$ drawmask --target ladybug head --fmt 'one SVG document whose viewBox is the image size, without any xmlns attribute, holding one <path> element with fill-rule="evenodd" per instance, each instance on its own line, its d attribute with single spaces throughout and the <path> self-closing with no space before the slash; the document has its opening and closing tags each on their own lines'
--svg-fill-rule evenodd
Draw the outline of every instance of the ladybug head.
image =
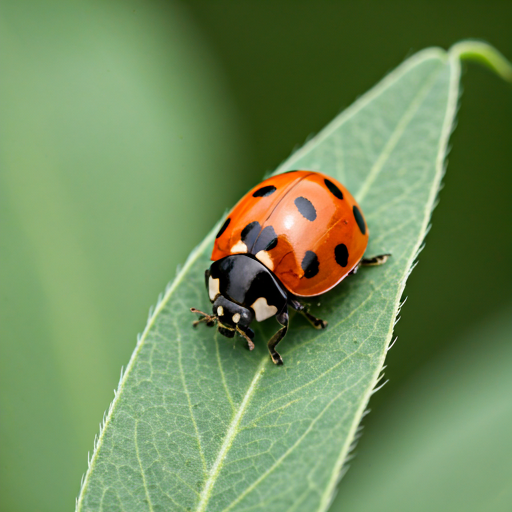
<svg viewBox="0 0 512 512">
<path fill-rule="evenodd" d="M 223 335 L 229 338 L 233 338 L 237 330 L 241 330 L 251 338 L 254 336 L 254 332 L 248 327 L 254 318 L 254 314 L 251 310 L 233 302 L 219 294 L 215 300 L 212 307 L 213 316 L 215 317 L 218 323 L 218 331 Z"/>
<path fill-rule="evenodd" d="M 254 319 L 260 322 L 275 315 L 287 306 L 287 294 L 270 270 L 253 256 L 244 254 L 235 254 L 213 262 L 209 269 L 205 271 L 205 283 L 209 298 L 212 304 L 212 316 L 193 308 L 193 312 L 202 315 L 201 319 L 193 323 L 195 326 L 204 321 L 209 327 L 218 323 L 219 332 L 230 339 L 237 333 L 246 339 L 251 350 L 255 347 L 251 340 L 255 334 L 249 326 Z"/>
</svg>

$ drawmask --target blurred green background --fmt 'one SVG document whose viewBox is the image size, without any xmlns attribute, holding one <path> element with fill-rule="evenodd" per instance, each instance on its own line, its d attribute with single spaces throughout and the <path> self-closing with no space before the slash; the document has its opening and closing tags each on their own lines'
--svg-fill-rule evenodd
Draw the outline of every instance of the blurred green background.
<svg viewBox="0 0 512 512">
<path fill-rule="evenodd" d="M 414 51 L 433 45 L 446 47 L 467 36 L 485 39 L 512 59 L 512 1 L 389 2 L 293 1 L 65 1 L 4 1 L 0 7 L 1 101 L 0 191 L 1 197 L 0 511 L 71 511 L 102 416 L 112 399 L 122 364 L 126 366 L 150 306 L 191 250 L 238 197 L 302 143 Z M 511 195 L 512 96 L 510 87 L 482 68 L 472 65 L 463 78 L 464 91 L 447 172 L 426 247 L 405 291 L 409 298 L 396 329 L 399 339 L 388 358 L 389 385 L 373 397 L 356 459 L 341 483 L 336 510 L 420 510 L 413 500 L 445 492 L 447 508 L 481 475 L 463 476 L 453 465 L 439 492 L 415 491 L 417 483 L 442 470 L 435 464 L 417 466 L 417 481 L 400 472 L 400 439 L 408 439 L 417 447 L 427 443 L 418 433 L 418 415 L 424 402 L 433 433 L 456 431 L 462 416 L 448 413 L 428 397 L 445 393 L 479 419 L 480 403 L 471 399 L 479 389 L 495 407 L 480 414 L 506 429 L 475 428 L 466 444 L 441 451 L 452 461 L 483 437 L 504 453 L 512 454 L 511 425 L 510 404 L 492 391 L 512 383 L 497 377 L 495 360 L 512 365 L 510 311 L 512 282 Z M 492 446 L 469 460 L 499 486 L 494 474 L 512 475 L 512 467 L 495 463 Z M 374 481 L 382 483 L 390 467 L 396 487 L 386 487 L 390 499 L 359 502 L 358 496 L 369 493 Z M 509 510 L 512 496 L 504 491 L 484 510 Z M 463 367 L 475 385 L 457 387 L 458 379 L 442 377 Z M 437 503 L 424 510 L 442 510 Z M 487 344 L 492 355 L 485 359 Z"/>
</svg>

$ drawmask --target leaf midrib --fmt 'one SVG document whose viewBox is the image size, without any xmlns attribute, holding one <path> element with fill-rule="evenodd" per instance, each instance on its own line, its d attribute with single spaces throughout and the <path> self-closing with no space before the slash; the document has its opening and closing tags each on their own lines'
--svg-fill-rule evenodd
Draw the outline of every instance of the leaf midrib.
<svg viewBox="0 0 512 512">
<path fill-rule="evenodd" d="M 264 368 L 268 359 L 266 355 L 262 358 L 254 377 L 250 384 L 240 405 L 230 424 L 227 432 L 216 459 L 210 471 L 209 477 L 205 482 L 196 511 L 197 512 L 204 512 L 205 510 L 218 475 L 222 467 L 223 462 L 233 442 L 239 431 L 238 427 L 242 418 L 257 387 L 257 384 L 264 372 Z"/>
<path fill-rule="evenodd" d="M 359 190 L 355 195 L 357 202 L 362 203 L 370 188 L 379 175 L 392 152 L 395 148 L 410 122 L 432 88 L 442 68 L 433 71 L 423 87 L 417 93 L 405 111 L 371 169 L 367 177 L 364 181 Z"/>
</svg>

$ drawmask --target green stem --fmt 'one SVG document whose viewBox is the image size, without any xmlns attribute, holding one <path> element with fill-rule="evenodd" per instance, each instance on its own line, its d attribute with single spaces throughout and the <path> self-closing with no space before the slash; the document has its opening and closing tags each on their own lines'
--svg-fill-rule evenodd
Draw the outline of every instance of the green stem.
<svg viewBox="0 0 512 512">
<path fill-rule="evenodd" d="M 449 51 L 450 55 L 461 60 L 471 60 L 479 63 L 489 68 L 506 81 L 512 83 L 512 64 L 496 49 L 487 43 L 481 41 L 471 40 L 467 40 L 454 44 Z"/>
</svg>

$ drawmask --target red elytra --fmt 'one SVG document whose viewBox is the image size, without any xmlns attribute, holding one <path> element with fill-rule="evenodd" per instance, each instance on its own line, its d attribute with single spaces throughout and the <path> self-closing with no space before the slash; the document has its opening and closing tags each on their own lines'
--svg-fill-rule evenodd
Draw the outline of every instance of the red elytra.
<svg viewBox="0 0 512 512">
<path fill-rule="evenodd" d="M 367 246 L 369 233 L 361 210 L 354 198 L 343 185 L 333 178 L 318 172 L 299 170 L 273 176 L 265 180 L 246 194 L 230 212 L 215 241 L 211 260 L 216 261 L 229 255 L 246 253 L 253 255 L 275 274 L 289 292 L 298 297 L 308 297 L 322 294 L 333 288 L 355 268 L 362 258 Z"/>
</svg>

